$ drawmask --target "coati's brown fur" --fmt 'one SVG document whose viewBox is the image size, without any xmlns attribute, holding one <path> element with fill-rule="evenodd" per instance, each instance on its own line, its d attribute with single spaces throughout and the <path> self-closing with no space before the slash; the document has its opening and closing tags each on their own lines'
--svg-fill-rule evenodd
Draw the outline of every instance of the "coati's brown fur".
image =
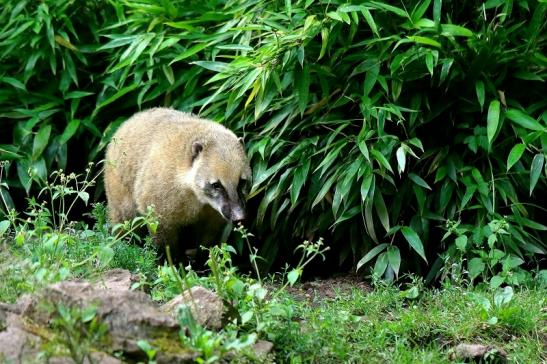
<svg viewBox="0 0 547 364">
<path fill-rule="evenodd" d="M 180 255 L 183 250 L 193 248 L 196 241 L 185 241 L 194 236 L 199 244 L 214 244 L 228 222 L 239 222 L 245 218 L 245 201 L 246 189 L 251 177 L 251 169 L 241 141 L 235 134 L 220 124 L 200 118 L 194 115 L 166 108 L 154 108 L 136 114 L 122 124 L 114 135 L 106 151 L 105 186 L 111 223 L 117 223 L 131 219 L 145 212 L 148 206 L 153 205 L 159 220 L 156 242 L 162 247 L 169 245 L 171 251 Z M 193 235 L 187 235 L 187 228 L 192 228 Z"/>
</svg>

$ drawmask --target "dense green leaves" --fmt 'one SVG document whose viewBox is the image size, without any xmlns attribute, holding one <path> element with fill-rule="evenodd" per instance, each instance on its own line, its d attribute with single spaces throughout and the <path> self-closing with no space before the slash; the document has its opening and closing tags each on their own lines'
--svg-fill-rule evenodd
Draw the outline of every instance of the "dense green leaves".
<svg viewBox="0 0 547 364">
<path fill-rule="evenodd" d="M 323 236 L 341 264 L 367 268 L 391 280 L 400 270 L 427 271 L 426 259 L 443 254 L 445 264 L 467 261 L 473 277 L 497 273 L 506 283 L 522 265 L 504 270 L 502 260 L 491 262 L 484 256 L 497 251 L 512 251 L 532 266 L 547 249 L 545 231 L 533 227 L 545 225 L 535 197 L 546 195 L 545 153 L 547 146 L 547 102 L 545 98 L 545 4 L 534 1 L 489 1 L 479 12 L 474 1 L 454 3 L 438 0 L 347 2 L 304 1 L 262 2 L 243 0 L 191 2 L 144 0 L 139 2 L 86 0 L 75 2 L 48 0 L 38 2 L 7 0 L 0 11 L 0 49 L 0 120 L 5 131 L 0 136 L 0 159 L 10 160 L 3 175 L 8 187 L 1 190 L 6 196 L 32 190 L 54 169 L 85 162 L 67 161 L 74 153 L 97 160 L 121 121 L 139 109 L 164 105 L 222 122 L 244 138 L 253 166 L 253 184 L 249 207 L 266 266 L 287 253 L 304 238 Z M 508 225 L 493 232 L 490 223 L 504 220 Z M 431 277 L 442 271 L 441 264 L 431 263 Z M 401 259 L 408 250 L 423 259 Z"/>
</svg>

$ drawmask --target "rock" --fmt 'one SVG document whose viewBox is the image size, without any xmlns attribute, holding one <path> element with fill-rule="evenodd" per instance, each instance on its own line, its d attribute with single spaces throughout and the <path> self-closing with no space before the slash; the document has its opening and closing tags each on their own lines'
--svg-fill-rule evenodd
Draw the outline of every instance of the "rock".
<svg viewBox="0 0 547 364">
<path fill-rule="evenodd" d="M 153 346 L 158 348 L 162 353 L 156 362 L 175 363 L 193 362 L 196 356 L 194 352 L 187 350 L 181 346 L 178 334 L 180 329 L 178 322 L 168 314 L 159 310 L 152 300 L 144 292 L 119 289 L 104 289 L 83 281 L 65 281 L 50 286 L 31 299 L 24 298 L 20 305 L 22 315 L 38 325 L 47 326 L 55 315 L 55 306 L 62 305 L 67 307 L 84 309 L 92 305 L 97 308 L 96 316 L 100 321 L 108 326 L 110 349 L 114 351 L 121 351 L 130 356 L 142 357 L 145 355 L 136 343 L 140 340 L 146 340 Z"/>
<path fill-rule="evenodd" d="M 195 286 L 179 295 L 168 302 L 161 306 L 161 310 L 169 314 L 173 317 L 176 317 L 178 307 L 182 304 L 188 305 L 196 322 L 205 327 L 212 330 L 219 330 L 222 326 L 222 318 L 224 311 L 224 306 L 220 297 L 213 292 L 203 287 Z"/>
<path fill-rule="evenodd" d="M 454 359 L 463 360 L 468 359 L 477 360 L 485 358 L 487 356 L 491 357 L 494 356 L 503 362 L 505 362 L 507 355 L 505 351 L 501 349 L 496 348 L 490 345 L 476 344 L 471 344 L 461 343 L 454 348 L 451 356 L 454 361 Z"/>
<path fill-rule="evenodd" d="M 94 352 L 90 354 L 91 361 L 87 358 L 83 359 L 83 364 L 94 364 L 98 363 L 103 364 L 122 364 L 124 363 L 120 360 L 103 352 Z M 74 364 L 74 360 L 69 357 L 55 357 L 47 359 L 47 364 Z"/>
<path fill-rule="evenodd" d="M 132 285 L 139 281 L 139 277 L 126 270 L 117 268 L 110 270 L 101 275 L 101 279 L 94 284 L 95 287 L 98 288 L 106 289 L 115 291 L 130 290 Z"/>
<path fill-rule="evenodd" d="M 14 363 L 30 363 L 34 362 L 36 357 L 40 350 L 40 339 L 39 337 L 24 330 L 23 320 L 18 315 L 11 313 L 6 313 L 4 322 L 6 326 L 0 333 L 0 362 Z"/>
<path fill-rule="evenodd" d="M 265 356 L 271 352 L 273 348 L 273 343 L 270 342 L 265 340 L 258 340 L 253 346 L 253 350 L 257 356 L 261 357 Z"/>
</svg>

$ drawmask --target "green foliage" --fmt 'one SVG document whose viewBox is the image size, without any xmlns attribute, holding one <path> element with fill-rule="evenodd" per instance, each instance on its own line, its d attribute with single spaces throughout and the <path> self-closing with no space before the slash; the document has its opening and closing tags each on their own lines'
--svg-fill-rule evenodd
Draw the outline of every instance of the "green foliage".
<svg viewBox="0 0 547 364">
<path fill-rule="evenodd" d="M 66 167 L 69 148 L 76 148 L 90 160 L 96 159 L 123 118 L 143 107 L 166 105 L 221 121 L 245 137 L 255 173 L 250 205 L 256 205 L 255 231 L 264 239 L 260 252 L 268 267 L 278 255 L 292 251 L 296 241 L 323 236 L 328 244 L 337 248 L 339 261 L 372 266 L 375 273 L 392 280 L 402 271 L 428 272 L 431 280 L 454 264 L 466 265 L 469 279 L 502 277 L 504 281 L 542 260 L 546 250 L 545 208 L 536 202 L 546 193 L 547 112 L 544 81 L 547 69 L 545 19 L 547 8 L 545 2 L 501 0 L 485 2 L 416 0 L 392 4 L 382 1 L 313 1 L 257 2 L 248 0 L 210 1 L 73 1 L 48 0 L 37 3 L 7 0 L 0 14 L 0 83 L 0 118 L 9 132 L 0 136 L 0 159 L 9 160 L 7 185 L 0 186 L 0 193 L 9 205 L 11 189 L 30 189 L 53 169 Z M 500 263 L 499 252 L 513 263 Z M 491 227 L 503 221 L 503 232 Z"/>
</svg>

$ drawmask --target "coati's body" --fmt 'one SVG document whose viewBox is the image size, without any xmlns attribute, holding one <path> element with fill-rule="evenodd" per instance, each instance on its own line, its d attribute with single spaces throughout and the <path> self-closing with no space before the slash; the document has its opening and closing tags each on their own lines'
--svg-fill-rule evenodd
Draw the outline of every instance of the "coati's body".
<svg viewBox="0 0 547 364">
<path fill-rule="evenodd" d="M 169 245 L 178 254 L 185 249 L 193 248 L 196 241 L 187 241 L 196 238 L 199 244 L 215 243 L 228 221 L 236 222 L 244 219 L 244 188 L 251 177 L 251 170 L 241 141 L 228 129 L 217 123 L 199 118 L 194 115 L 165 108 L 156 108 L 137 113 L 122 124 L 114 135 L 106 151 L 105 185 L 110 217 L 113 223 L 123 222 L 145 212 L 148 206 L 153 205 L 159 220 L 156 242 L 161 246 Z M 188 233 L 188 227 L 194 232 L 191 236 L 180 232 Z"/>
</svg>

